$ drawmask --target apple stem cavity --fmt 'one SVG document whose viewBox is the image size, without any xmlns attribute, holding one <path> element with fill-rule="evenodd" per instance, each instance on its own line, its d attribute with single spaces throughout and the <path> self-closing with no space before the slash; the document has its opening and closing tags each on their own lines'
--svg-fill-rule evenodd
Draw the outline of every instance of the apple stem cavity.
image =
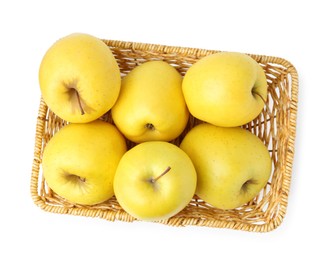
<svg viewBox="0 0 330 260">
<path fill-rule="evenodd" d="M 152 183 L 156 183 L 157 179 L 158 180 L 172 169 L 170 168 L 172 167 L 168 166 L 163 173 L 161 173 L 158 177 L 154 178 L 151 178 L 150 181 Z"/>
<path fill-rule="evenodd" d="M 69 172 L 64 172 L 65 175 L 68 180 L 74 182 L 84 183 L 86 182 L 86 178 L 79 176 L 75 174 L 67 173 Z"/>
<path fill-rule="evenodd" d="M 254 179 L 250 179 L 245 182 L 243 184 L 241 188 L 241 191 L 246 192 L 247 192 L 248 188 L 251 184 L 257 184 L 257 183 Z"/>
<path fill-rule="evenodd" d="M 149 130 L 154 131 L 155 129 L 154 125 L 152 123 L 148 123 L 144 126 Z"/>
</svg>

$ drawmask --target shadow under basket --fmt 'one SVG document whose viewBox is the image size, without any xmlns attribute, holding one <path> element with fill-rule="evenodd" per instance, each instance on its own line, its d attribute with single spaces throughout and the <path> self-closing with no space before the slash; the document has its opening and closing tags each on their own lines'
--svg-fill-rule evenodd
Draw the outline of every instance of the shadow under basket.
<svg viewBox="0 0 330 260">
<path fill-rule="evenodd" d="M 243 126 L 261 139 L 268 148 L 272 161 L 272 171 L 270 179 L 264 189 L 250 202 L 238 208 L 231 210 L 222 210 L 214 208 L 196 196 L 191 201 L 187 207 L 176 215 L 160 223 L 173 226 L 185 226 L 190 225 L 232 229 L 257 232 L 267 232 L 273 230 L 281 224 L 286 212 L 290 187 L 296 130 L 296 122 L 298 98 L 298 77 L 295 67 L 285 59 L 261 55 L 248 54 L 260 64 L 266 73 L 268 84 L 268 92 L 267 101 L 262 111 L 256 119 Z M 41 168 L 43 151 L 47 143 L 57 131 L 67 123 L 52 112 L 41 98 L 37 120 L 34 153 L 30 186 L 32 198 L 35 204 L 44 210 L 49 212 L 100 218 L 112 221 L 122 221 L 131 222 L 136 220 L 122 209 L 114 197 L 103 203 L 91 206 L 85 206 L 71 203 L 60 197 L 48 187 L 43 177 Z M 219 51 L 202 49 L 130 42 L 111 40 L 102 40 L 109 46 L 117 61 L 123 76 L 140 64 L 153 60 L 163 60 L 167 62 L 184 75 L 190 66 L 202 57 Z M 187 127 L 180 137 L 173 141 L 177 146 L 190 128 L 201 122 L 191 115 Z M 112 124 L 111 113 L 109 112 L 100 118 Z M 128 148 L 135 145 L 127 141 Z"/>
</svg>

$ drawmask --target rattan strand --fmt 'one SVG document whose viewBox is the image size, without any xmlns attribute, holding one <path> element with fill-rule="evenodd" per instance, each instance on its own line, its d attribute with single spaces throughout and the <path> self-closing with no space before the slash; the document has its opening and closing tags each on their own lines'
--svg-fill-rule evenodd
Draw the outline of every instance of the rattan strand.
<svg viewBox="0 0 330 260">
<path fill-rule="evenodd" d="M 273 171 L 268 183 L 256 198 L 242 207 L 232 210 L 221 210 L 214 208 L 195 196 L 187 207 L 175 216 L 165 221 L 158 222 L 166 225 L 177 226 L 185 226 L 190 225 L 232 229 L 256 232 L 268 232 L 278 227 L 282 222 L 286 212 L 290 187 L 293 162 L 298 102 L 298 76 L 295 67 L 288 61 L 282 58 L 260 55 L 248 54 L 262 66 L 266 74 L 268 83 L 268 98 L 264 109 L 257 118 L 243 127 L 255 134 L 267 145 L 273 162 Z M 31 195 L 35 204 L 45 211 L 61 214 L 67 214 L 90 217 L 96 217 L 112 221 L 121 221 L 132 222 L 136 220 L 122 209 L 114 197 L 103 203 L 92 206 L 86 206 L 71 204 L 50 190 L 42 176 L 41 166 L 43 149 L 52 136 L 67 123 L 49 110 L 41 97 L 37 119 L 36 128 L 34 154 L 31 178 Z M 183 75 L 192 64 L 204 56 L 217 52 L 217 50 L 206 50 L 202 49 L 110 40 L 104 40 L 116 57 L 123 77 L 137 65 L 150 60 L 163 60 L 171 64 Z M 187 132 L 200 121 L 191 116 L 187 128 L 180 137 L 173 141 L 177 146 Z M 112 123 L 111 114 L 107 113 L 100 119 Z M 126 141 L 129 147 L 135 146 L 132 142 Z"/>
</svg>

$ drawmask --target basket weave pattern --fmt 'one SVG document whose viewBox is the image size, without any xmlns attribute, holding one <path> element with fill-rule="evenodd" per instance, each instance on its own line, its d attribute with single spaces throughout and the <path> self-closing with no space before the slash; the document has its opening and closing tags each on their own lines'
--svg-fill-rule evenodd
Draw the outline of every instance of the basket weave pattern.
<svg viewBox="0 0 330 260">
<path fill-rule="evenodd" d="M 266 74 L 268 83 L 268 94 L 267 101 L 263 110 L 257 118 L 242 127 L 247 129 L 259 137 L 267 146 L 271 156 L 273 167 L 271 176 L 265 188 L 254 199 L 244 206 L 231 210 L 222 210 L 214 208 L 195 196 L 186 208 L 173 217 L 160 223 L 175 226 L 182 226 L 193 225 L 261 232 L 267 232 L 273 230 L 281 224 L 286 212 L 290 187 L 294 149 L 298 96 L 298 76 L 295 68 L 291 63 L 281 58 L 250 54 L 263 68 Z M 44 210 L 49 212 L 101 218 L 112 221 L 118 220 L 131 222 L 136 220 L 122 209 L 114 197 L 103 203 L 92 206 L 86 206 L 73 204 L 60 197 L 49 188 L 42 175 L 41 165 L 44 147 L 56 132 L 67 123 L 55 115 L 47 106 L 41 98 L 37 120 L 34 153 L 31 180 L 31 193 L 34 203 Z M 163 60 L 174 66 L 183 76 L 193 63 L 205 56 L 219 51 L 139 43 L 108 40 L 104 40 L 115 56 L 123 76 L 137 66 L 147 61 L 156 60 Z M 181 136 L 171 142 L 178 145 L 189 129 L 201 122 L 191 115 L 188 124 Z M 100 119 L 112 123 L 111 113 L 109 112 Z M 136 145 L 126 140 L 129 148 Z"/>
</svg>

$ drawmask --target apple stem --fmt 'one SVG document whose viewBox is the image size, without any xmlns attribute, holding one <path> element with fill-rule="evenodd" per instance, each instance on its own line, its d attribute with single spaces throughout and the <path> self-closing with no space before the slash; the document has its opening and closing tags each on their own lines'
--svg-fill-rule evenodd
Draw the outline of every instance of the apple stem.
<svg viewBox="0 0 330 260">
<path fill-rule="evenodd" d="M 79 107 L 81 112 L 81 115 L 84 115 L 85 113 L 85 112 L 82 106 L 80 97 L 78 91 L 75 89 L 76 94 L 78 102 Z"/>
<path fill-rule="evenodd" d="M 171 170 L 171 168 L 172 167 L 168 166 L 163 173 L 161 173 L 158 177 L 154 178 L 153 177 L 150 181 L 152 182 L 150 183 L 154 183 L 163 176 Z"/>
<path fill-rule="evenodd" d="M 265 105 L 266 103 L 266 101 L 259 93 L 252 91 L 253 94 L 259 96 L 262 100 L 264 103 Z"/>
<path fill-rule="evenodd" d="M 255 95 L 259 96 L 261 98 L 265 105 L 267 110 L 267 112 L 271 113 L 270 110 L 269 106 L 267 105 L 266 101 L 262 96 L 262 95 L 256 92 L 252 91 L 252 94 Z"/>
</svg>

